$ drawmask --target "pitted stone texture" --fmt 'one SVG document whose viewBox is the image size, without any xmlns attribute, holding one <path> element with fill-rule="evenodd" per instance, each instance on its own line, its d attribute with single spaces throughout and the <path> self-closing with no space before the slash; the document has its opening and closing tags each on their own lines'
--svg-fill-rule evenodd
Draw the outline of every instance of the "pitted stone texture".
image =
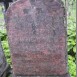
<svg viewBox="0 0 77 77">
<path fill-rule="evenodd" d="M 5 69 L 7 64 L 6 63 L 5 57 L 2 49 L 1 42 L 0 40 L 0 77 L 1 77 L 1 76 L 3 73 Z"/>
<path fill-rule="evenodd" d="M 70 75 L 68 74 L 64 74 L 66 75 L 56 76 L 17 76 L 13 75 L 12 77 L 70 77 Z"/>
<path fill-rule="evenodd" d="M 36 75 L 34 76 L 38 75 L 40 76 L 45 75 L 43 76 L 52 75 L 63 75 L 67 73 L 66 48 L 66 30 L 64 26 L 64 17 L 65 13 L 63 5 L 61 1 L 62 0 L 19 0 L 11 6 L 8 10 L 6 14 L 6 18 L 7 30 L 8 34 L 9 42 L 12 58 L 13 67 L 13 71 L 15 75 Z"/>
</svg>

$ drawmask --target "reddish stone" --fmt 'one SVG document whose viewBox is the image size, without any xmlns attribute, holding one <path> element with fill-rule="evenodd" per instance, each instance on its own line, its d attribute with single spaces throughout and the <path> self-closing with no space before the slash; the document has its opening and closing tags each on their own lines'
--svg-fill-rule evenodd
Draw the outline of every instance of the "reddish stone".
<svg viewBox="0 0 77 77">
<path fill-rule="evenodd" d="M 6 19 L 7 29 L 9 41 L 10 48 L 11 52 L 13 67 L 13 71 L 15 75 L 36 75 L 42 76 L 53 75 L 63 75 L 68 73 L 67 70 L 66 47 L 66 30 L 64 26 L 64 19 L 65 13 L 63 5 L 61 1 L 62 0 L 19 0 L 11 6 L 8 10 L 6 14 Z"/>
</svg>

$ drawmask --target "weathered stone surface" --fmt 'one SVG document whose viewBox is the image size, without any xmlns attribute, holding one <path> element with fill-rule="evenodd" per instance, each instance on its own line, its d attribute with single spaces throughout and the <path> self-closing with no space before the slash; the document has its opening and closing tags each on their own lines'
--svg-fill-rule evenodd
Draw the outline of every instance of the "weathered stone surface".
<svg viewBox="0 0 77 77">
<path fill-rule="evenodd" d="M 70 77 L 70 75 L 68 74 L 64 74 L 66 75 L 58 75 L 54 76 L 56 75 L 52 76 L 18 76 L 12 75 L 12 77 Z"/>
<path fill-rule="evenodd" d="M 1 42 L 0 40 L 0 77 L 4 77 L 2 75 L 4 72 L 7 66 L 7 65 L 4 54 L 2 49 Z"/>
<path fill-rule="evenodd" d="M 36 75 L 40 76 L 44 75 L 42 76 L 60 75 L 62 76 L 67 73 L 67 69 L 66 48 L 66 30 L 64 26 L 64 17 L 65 13 L 63 3 L 62 4 L 61 0 L 19 0 L 11 6 L 8 10 L 6 14 L 6 18 L 7 30 L 8 34 L 9 42 L 12 58 L 13 67 L 13 71 L 15 75 L 24 75 L 28 76 L 32 75 L 36 76 Z"/>
<path fill-rule="evenodd" d="M 70 75 L 68 74 L 64 74 L 66 75 L 61 75 L 57 76 L 59 75 L 54 76 L 56 75 L 52 76 L 18 76 L 12 75 L 12 77 L 70 77 Z"/>
</svg>

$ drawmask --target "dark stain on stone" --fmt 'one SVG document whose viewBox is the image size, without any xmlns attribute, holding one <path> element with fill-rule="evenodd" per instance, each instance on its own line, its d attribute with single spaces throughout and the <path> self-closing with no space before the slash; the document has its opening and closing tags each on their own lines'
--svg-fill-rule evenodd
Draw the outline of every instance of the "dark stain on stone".
<svg viewBox="0 0 77 77">
<path fill-rule="evenodd" d="M 30 2 L 33 6 L 35 4 L 35 0 L 30 0 Z"/>
<path fill-rule="evenodd" d="M 42 8 L 36 8 L 36 9 L 38 13 L 42 13 L 43 12 Z"/>
<path fill-rule="evenodd" d="M 25 9 L 27 8 L 23 9 L 24 15 L 25 13 L 28 14 L 30 10 L 31 9 Z"/>
<path fill-rule="evenodd" d="M 53 34 L 55 37 L 56 33 L 55 30 L 53 30 Z"/>
<path fill-rule="evenodd" d="M 35 29 L 36 27 L 34 23 L 32 23 L 32 28 L 33 34 L 36 34 L 36 30 Z"/>
</svg>

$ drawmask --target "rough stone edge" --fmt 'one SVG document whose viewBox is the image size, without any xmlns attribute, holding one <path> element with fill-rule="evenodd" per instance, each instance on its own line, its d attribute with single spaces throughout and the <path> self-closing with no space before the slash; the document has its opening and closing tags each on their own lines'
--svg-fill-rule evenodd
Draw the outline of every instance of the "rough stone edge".
<svg viewBox="0 0 77 77">
<path fill-rule="evenodd" d="M 0 47 L 1 51 L 3 54 L 3 59 L 4 57 L 3 61 L 4 65 L 5 65 L 3 69 L 0 74 L 0 77 L 6 77 L 9 72 L 10 66 L 7 62 L 6 59 L 3 49 L 1 41 L 1 36 L 0 38 Z"/>
<path fill-rule="evenodd" d="M 60 75 L 56 75 L 52 76 L 54 75 L 50 76 L 17 76 L 13 74 L 12 73 L 12 77 L 70 77 L 70 75 L 68 74 L 63 75 L 59 76 Z"/>
<path fill-rule="evenodd" d="M 7 64 L 3 72 L 0 77 L 5 77 L 9 75 L 10 71 L 9 72 L 10 68 L 10 65 Z"/>
</svg>

